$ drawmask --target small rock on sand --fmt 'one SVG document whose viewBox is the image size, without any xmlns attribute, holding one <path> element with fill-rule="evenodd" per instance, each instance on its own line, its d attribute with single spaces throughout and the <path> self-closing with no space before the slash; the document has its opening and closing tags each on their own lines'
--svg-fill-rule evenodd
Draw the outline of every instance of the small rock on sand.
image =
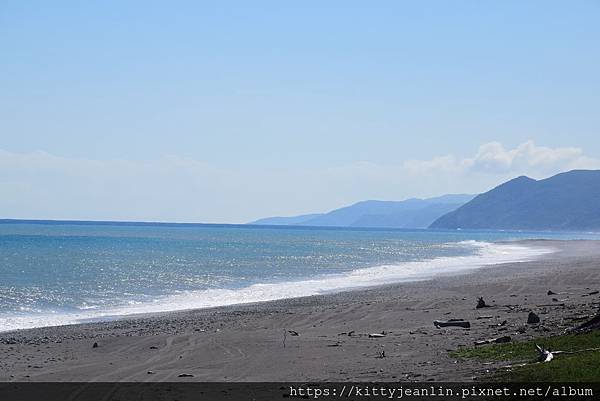
<svg viewBox="0 0 600 401">
<path fill-rule="evenodd" d="M 540 319 L 538 315 L 533 312 L 530 312 L 527 319 L 527 323 L 530 324 L 535 324 L 540 322 Z"/>
</svg>

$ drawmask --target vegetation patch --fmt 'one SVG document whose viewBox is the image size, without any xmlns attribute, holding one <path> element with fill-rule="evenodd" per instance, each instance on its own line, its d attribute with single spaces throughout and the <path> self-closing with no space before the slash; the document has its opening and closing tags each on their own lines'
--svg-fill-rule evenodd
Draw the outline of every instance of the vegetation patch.
<svg viewBox="0 0 600 401">
<path fill-rule="evenodd" d="M 509 370 L 502 369 L 495 374 L 493 379 L 508 381 L 597 381 L 600 376 L 600 349 L 595 351 L 584 351 L 593 348 L 600 348 L 600 331 L 593 331 L 582 334 L 573 334 L 541 338 L 523 342 L 500 344 L 476 347 L 464 347 L 450 353 L 453 357 L 462 358 L 473 358 L 487 362 L 495 362 L 504 361 L 509 365 L 513 365 Z M 536 363 L 539 355 L 536 349 L 536 344 L 551 351 L 565 351 L 557 355 L 553 360 L 547 363 Z M 521 363 L 525 363 L 525 366 L 513 366 Z"/>
</svg>

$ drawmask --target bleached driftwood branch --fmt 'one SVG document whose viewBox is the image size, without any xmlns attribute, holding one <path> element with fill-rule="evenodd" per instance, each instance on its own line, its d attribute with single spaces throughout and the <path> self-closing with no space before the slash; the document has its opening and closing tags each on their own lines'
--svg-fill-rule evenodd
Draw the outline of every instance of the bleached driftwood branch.
<svg viewBox="0 0 600 401">
<path fill-rule="evenodd" d="M 538 361 L 531 363 L 522 363 L 514 365 L 509 365 L 502 367 L 505 369 L 511 369 L 511 368 L 527 366 L 542 363 L 547 363 L 553 360 L 555 356 L 563 354 L 568 355 L 574 354 L 591 352 L 600 351 L 600 347 L 594 348 L 590 348 L 574 351 L 551 351 L 544 348 L 536 344 L 535 346 L 539 354 Z"/>
</svg>

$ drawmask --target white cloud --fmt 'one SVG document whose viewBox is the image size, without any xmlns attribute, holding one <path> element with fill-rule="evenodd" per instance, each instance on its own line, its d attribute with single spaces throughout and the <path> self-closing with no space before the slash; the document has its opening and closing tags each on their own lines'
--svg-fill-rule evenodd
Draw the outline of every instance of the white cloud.
<svg viewBox="0 0 600 401">
<path fill-rule="evenodd" d="M 243 222 L 269 215 L 286 215 L 327 210 L 364 199 L 400 199 L 433 196 L 445 193 L 473 193 L 485 191 L 508 179 L 521 175 L 543 178 L 559 172 L 577 168 L 600 168 L 600 160 L 589 157 L 579 148 L 551 148 L 538 146 L 531 140 L 511 149 L 507 149 L 499 142 L 483 144 L 473 156 L 461 158 L 451 155 L 435 157 L 429 160 L 409 160 L 389 165 L 366 162 L 320 169 L 259 169 L 255 168 L 231 169 L 218 168 L 201 161 L 173 156 L 147 161 L 115 160 L 91 160 L 60 157 L 43 152 L 15 153 L 0 151 L 0 210 L 5 218 L 104 219 L 215 222 Z"/>
<path fill-rule="evenodd" d="M 582 149 L 570 147 L 560 148 L 537 147 L 533 141 L 528 141 L 512 149 L 506 150 L 499 142 L 493 142 L 482 145 L 474 158 L 465 160 L 464 163 L 472 170 L 482 172 L 500 173 L 519 172 L 525 173 L 530 172 L 543 174 L 579 168 L 588 168 L 598 167 L 599 161 L 584 157 Z"/>
<path fill-rule="evenodd" d="M 583 155 L 583 149 L 571 147 L 557 148 L 550 148 L 536 145 L 533 141 L 529 140 L 512 149 L 506 149 L 500 142 L 492 142 L 481 145 L 474 157 L 459 159 L 451 155 L 435 158 L 427 161 L 413 160 L 405 162 L 404 166 L 412 173 L 429 174 L 443 172 L 451 172 L 455 174 L 466 174 L 470 173 L 499 175 L 510 174 L 529 174 L 537 177 L 574 169 L 589 169 L 600 168 L 600 160 L 587 157 Z"/>
</svg>

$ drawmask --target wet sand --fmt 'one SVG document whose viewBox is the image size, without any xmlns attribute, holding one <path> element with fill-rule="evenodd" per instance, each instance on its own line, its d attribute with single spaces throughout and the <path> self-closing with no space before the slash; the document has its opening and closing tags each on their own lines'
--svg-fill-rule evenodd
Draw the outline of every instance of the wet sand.
<svg viewBox="0 0 600 401">
<path fill-rule="evenodd" d="M 484 365 L 479 361 L 453 359 L 448 352 L 462 346 L 471 346 L 474 341 L 508 335 L 515 341 L 561 333 L 580 322 L 583 316 L 599 313 L 600 295 L 585 295 L 600 288 L 600 241 L 527 241 L 530 245 L 556 248 L 557 252 L 546 255 L 535 261 L 491 266 L 458 275 L 337 294 L 131 318 L 108 322 L 25 330 L 0 334 L 0 381 L 364 381 L 462 381 L 483 378 L 499 365 Z M 472 328 L 435 328 L 432 321 L 460 318 L 470 321 Z M 541 324 L 526 324 L 529 311 L 537 313 L 541 319 Z M 480 295 L 494 307 L 479 309 L 474 308 Z M 368 337 L 372 333 L 385 333 L 381 338 Z M 560 295 L 546 295 L 549 289 Z"/>
</svg>

